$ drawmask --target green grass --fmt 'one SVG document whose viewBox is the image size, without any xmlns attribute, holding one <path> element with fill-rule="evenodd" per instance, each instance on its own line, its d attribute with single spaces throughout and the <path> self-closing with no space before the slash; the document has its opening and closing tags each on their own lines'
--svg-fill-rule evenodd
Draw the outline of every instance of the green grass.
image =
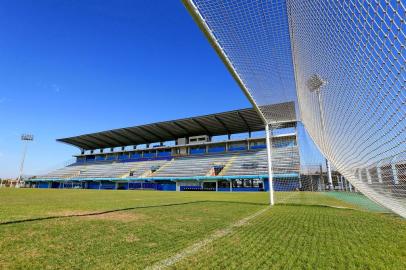
<svg viewBox="0 0 406 270">
<path fill-rule="evenodd" d="M 189 269 L 191 264 L 197 269 L 406 269 L 406 225 L 404 221 L 386 215 L 347 210 L 309 206 L 275 206 L 272 210 L 267 212 L 246 226 L 235 230 L 231 236 L 222 238 L 209 246 L 196 257 L 192 257 L 177 264 L 173 269 Z"/>
<path fill-rule="evenodd" d="M 137 191 L 0 189 L 0 269 L 142 269 L 174 255 L 197 242 L 262 209 L 267 208 L 268 193 L 167 192 Z M 364 209 L 352 203 L 321 193 L 292 193 L 276 193 L 276 200 L 281 204 L 272 208 L 242 227 L 234 228 L 229 236 L 217 239 L 194 255 L 184 259 L 171 268 L 182 269 L 334 269 L 406 269 L 406 221 L 392 215 L 372 212 L 325 207 L 319 205 Z"/>
<path fill-rule="evenodd" d="M 364 209 L 369 211 L 380 212 L 387 212 L 388 210 L 368 199 L 368 198 L 357 193 L 339 192 L 326 192 L 325 195 L 333 197 L 343 201 L 348 202 L 359 207 L 359 208 Z"/>
</svg>

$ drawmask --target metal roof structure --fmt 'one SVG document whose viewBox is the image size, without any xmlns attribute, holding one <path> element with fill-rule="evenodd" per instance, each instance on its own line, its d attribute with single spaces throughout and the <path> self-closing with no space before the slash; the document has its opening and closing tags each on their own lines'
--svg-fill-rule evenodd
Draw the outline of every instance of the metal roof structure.
<svg viewBox="0 0 406 270">
<path fill-rule="evenodd" d="M 152 143 L 170 141 L 178 138 L 202 135 L 214 136 L 241 133 L 259 131 L 264 130 L 264 123 L 261 117 L 255 109 L 251 108 L 243 109 L 207 115 L 154 123 L 124 128 L 115 129 L 72 137 L 59 139 L 57 141 L 66 143 L 80 148 L 86 150 L 90 150 Z M 295 105 L 293 101 L 284 103 L 263 106 L 270 116 L 274 125 L 280 127 L 291 127 L 296 121 Z"/>
</svg>

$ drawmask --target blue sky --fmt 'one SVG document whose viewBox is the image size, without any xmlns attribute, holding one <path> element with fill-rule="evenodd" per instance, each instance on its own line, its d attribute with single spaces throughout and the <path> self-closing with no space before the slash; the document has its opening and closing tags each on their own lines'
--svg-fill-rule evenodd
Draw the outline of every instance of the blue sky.
<svg viewBox="0 0 406 270">
<path fill-rule="evenodd" d="M 118 0 L 112 1 L 8 0 L 0 0 L 0 177 L 13 177 L 17 175 L 22 149 L 20 138 L 21 133 L 33 133 L 36 139 L 29 147 L 25 173 L 34 174 L 60 166 L 74 154 L 78 153 L 79 149 L 54 141 L 58 138 L 121 127 L 242 108 L 250 105 L 182 4 L 180 0 L 158 1 L 139 0 L 135 1 Z"/>
</svg>

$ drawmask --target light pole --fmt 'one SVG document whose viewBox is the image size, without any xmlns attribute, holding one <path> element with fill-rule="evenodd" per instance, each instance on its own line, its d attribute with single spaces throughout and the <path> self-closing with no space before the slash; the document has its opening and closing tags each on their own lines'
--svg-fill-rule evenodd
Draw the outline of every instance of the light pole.
<svg viewBox="0 0 406 270">
<path fill-rule="evenodd" d="M 325 140 L 324 136 L 325 130 L 324 115 L 323 106 L 321 98 L 321 91 L 322 87 L 326 85 L 327 83 L 320 75 L 316 74 L 314 74 L 309 78 L 307 82 L 307 86 L 310 92 L 315 92 L 317 95 L 317 99 L 319 108 L 321 129 L 321 135 L 322 145 L 326 148 Z M 327 171 L 329 188 L 330 190 L 334 190 L 334 188 L 332 178 L 331 168 L 329 160 L 326 157 L 326 167 Z"/>
<path fill-rule="evenodd" d="M 15 188 L 19 188 L 20 186 L 23 181 L 22 177 L 23 173 L 25 159 L 27 151 L 28 144 L 29 142 L 34 140 L 34 136 L 31 134 L 22 134 L 21 137 L 21 141 L 23 142 L 24 146 L 22 158 L 21 162 L 20 167 L 19 175 L 16 184 Z"/>
</svg>

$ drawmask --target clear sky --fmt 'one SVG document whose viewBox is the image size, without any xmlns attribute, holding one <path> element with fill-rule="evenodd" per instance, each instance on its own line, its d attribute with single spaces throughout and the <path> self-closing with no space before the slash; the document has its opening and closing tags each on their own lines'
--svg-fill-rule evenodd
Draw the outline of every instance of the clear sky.
<svg viewBox="0 0 406 270">
<path fill-rule="evenodd" d="M 250 105 L 182 4 L 179 0 L 162 1 L 136 0 L 95 1 L 25 0 L 1 0 L 0 19 L 0 177 L 17 176 L 22 149 L 20 134 L 26 132 L 35 134 L 35 141 L 29 146 L 25 172 L 30 174 L 60 166 L 74 154 L 79 153 L 77 148 L 55 142 L 57 138 L 121 127 L 246 107 Z"/>
<path fill-rule="evenodd" d="M 97 131 L 229 110 L 251 106 L 187 11 L 179 0 L 156 1 L 144 0 L 121 0 L 107 1 L 97 0 L 75 1 L 47 0 L 0 0 L 0 177 L 13 177 L 17 175 L 22 152 L 21 133 L 32 133 L 35 137 L 28 150 L 25 174 L 37 174 L 59 166 L 79 152 L 78 148 L 56 142 L 55 139 Z"/>
</svg>

